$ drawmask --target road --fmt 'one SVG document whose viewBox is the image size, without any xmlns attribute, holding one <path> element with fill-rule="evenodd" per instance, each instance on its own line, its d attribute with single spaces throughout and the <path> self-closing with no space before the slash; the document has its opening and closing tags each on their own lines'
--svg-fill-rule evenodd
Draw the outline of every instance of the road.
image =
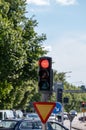
<svg viewBox="0 0 86 130">
<path fill-rule="evenodd" d="M 82 122 L 84 121 L 79 121 L 78 118 L 84 115 L 82 114 L 84 113 L 81 113 L 76 116 L 75 117 L 72 121 L 71 123 L 70 120 L 66 120 L 62 123 L 64 123 L 64 127 L 65 125 L 68 129 L 69 127 L 69 130 L 76 130 L 74 129 L 79 130 L 86 130 L 86 121 Z"/>
</svg>

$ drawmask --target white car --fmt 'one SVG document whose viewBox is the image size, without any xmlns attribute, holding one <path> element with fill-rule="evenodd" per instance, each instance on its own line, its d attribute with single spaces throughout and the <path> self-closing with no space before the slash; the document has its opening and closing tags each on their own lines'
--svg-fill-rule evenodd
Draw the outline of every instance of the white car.
<svg viewBox="0 0 86 130">
<path fill-rule="evenodd" d="M 54 114 L 52 113 L 49 118 L 49 119 L 47 120 L 52 121 L 58 120 L 56 114 Z"/>
<path fill-rule="evenodd" d="M 65 112 L 64 113 L 63 115 L 65 116 L 63 116 L 65 121 L 66 118 L 68 121 L 68 115 L 67 114 L 69 113 Z"/>
<path fill-rule="evenodd" d="M 40 119 L 37 113 L 27 113 L 26 116 L 27 119 L 32 120 L 40 120 Z"/>
</svg>

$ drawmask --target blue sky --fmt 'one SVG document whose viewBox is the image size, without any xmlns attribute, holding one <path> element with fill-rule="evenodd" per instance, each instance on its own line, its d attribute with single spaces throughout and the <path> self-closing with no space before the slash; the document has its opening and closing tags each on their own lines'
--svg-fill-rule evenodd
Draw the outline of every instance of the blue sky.
<svg viewBox="0 0 86 130">
<path fill-rule="evenodd" d="M 40 34 L 42 33 L 46 34 L 47 38 L 47 39 L 44 43 L 45 48 L 49 50 L 48 56 L 52 57 L 54 63 L 53 65 L 53 69 L 57 70 L 59 72 L 67 72 L 72 71 L 72 73 L 66 73 L 66 80 L 70 83 L 74 84 L 75 85 L 79 85 L 83 84 L 86 85 L 86 41 L 86 14 L 85 16 L 86 8 L 86 0 L 27 0 L 27 8 L 28 12 L 27 16 L 32 17 L 30 16 L 35 15 L 35 18 L 38 22 L 37 32 Z"/>
</svg>

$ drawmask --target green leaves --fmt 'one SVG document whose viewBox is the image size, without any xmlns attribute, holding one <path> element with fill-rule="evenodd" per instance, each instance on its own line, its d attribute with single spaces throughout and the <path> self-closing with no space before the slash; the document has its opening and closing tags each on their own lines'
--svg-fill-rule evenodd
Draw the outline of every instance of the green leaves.
<svg viewBox="0 0 86 130">
<path fill-rule="evenodd" d="M 27 18 L 25 17 L 26 9 L 26 0 L 1 0 L 0 3 L 0 89 L 1 87 L 0 91 L 1 95 L 0 96 L 2 107 L 3 108 L 10 108 L 15 107 L 17 108 L 21 106 L 22 107 L 24 107 L 26 105 L 30 98 L 32 93 L 34 93 L 35 92 L 31 91 L 30 90 L 32 86 L 34 90 L 35 89 L 37 88 L 37 84 L 36 86 L 28 83 L 28 86 L 26 86 L 26 83 L 29 82 L 33 82 L 38 80 L 37 77 L 37 62 L 39 57 L 47 53 L 45 52 L 47 51 L 43 50 L 42 43 L 45 39 L 46 41 L 46 37 L 44 34 L 40 35 L 39 36 L 35 30 L 36 25 L 37 27 L 37 21 L 32 18 Z M 3 97 L 4 99 L 2 103 L 2 101 Z M 4 83 L 5 85 L 5 90 L 4 87 Z M 28 87 L 30 88 L 28 91 Z M 6 85 L 5 83 L 6 81 Z"/>
</svg>

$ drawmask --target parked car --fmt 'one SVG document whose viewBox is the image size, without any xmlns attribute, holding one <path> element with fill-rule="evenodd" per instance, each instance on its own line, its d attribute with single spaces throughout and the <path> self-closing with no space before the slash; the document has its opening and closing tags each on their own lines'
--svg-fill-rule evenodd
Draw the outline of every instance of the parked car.
<svg viewBox="0 0 86 130">
<path fill-rule="evenodd" d="M 0 120 L 9 119 L 14 118 L 14 115 L 12 110 L 0 110 Z"/>
<path fill-rule="evenodd" d="M 59 122 L 63 121 L 62 120 L 63 117 L 63 120 L 68 120 L 68 115 L 67 114 L 69 113 L 65 112 L 63 113 L 58 113 L 57 116 Z"/>
<path fill-rule="evenodd" d="M 77 118 L 81 121 L 86 121 L 86 116 L 82 116 L 82 117 Z"/>
<path fill-rule="evenodd" d="M 66 112 L 63 113 L 64 120 L 68 120 L 68 113 Z"/>
<path fill-rule="evenodd" d="M 40 120 L 36 121 L 38 120 L 34 120 L 20 119 L 22 120 L 18 119 L 13 119 L 11 120 L 2 120 L 0 123 L 0 130 L 42 130 L 42 124 Z M 48 121 L 46 124 L 46 130 L 69 130 L 69 129 L 57 122 L 53 121 Z"/>
<path fill-rule="evenodd" d="M 25 117 L 30 120 L 40 120 L 40 119 L 37 113 L 27 113 Z"/>
<path fill-rule="evenodd" d="M 16 110 L 16 118 L 23 118 L 23 112 L 20 110 Z"/>
<path fill-rule="evenodd" d="M 49 119 L 47 120 L 52 121 L 58 120 L 57 115 L 53 113 L 49 116 Z"/>
</svg>

